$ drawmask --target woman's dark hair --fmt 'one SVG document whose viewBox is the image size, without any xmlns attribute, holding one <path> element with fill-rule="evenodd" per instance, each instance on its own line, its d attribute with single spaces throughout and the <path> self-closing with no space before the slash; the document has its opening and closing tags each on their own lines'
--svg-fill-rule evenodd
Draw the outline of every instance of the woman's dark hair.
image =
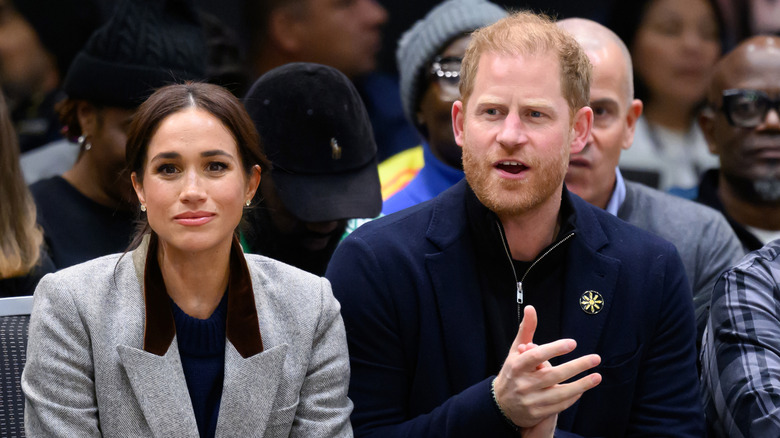
<svg viewBox="0 0 780 438">
<path fill-rule="evenodd" d="M 189 108 L 197 108 L 206 111 L 221 121 L 235 139 L 242 165 L 246 174 L 250 174 L 254 165 L 259 165 L 263 172 L 270 170 L 271 166 L 261 147 L 259 137 L 253 122 L 240 101 L 228 90 L 218 85 L 195 82 L 188 82 L 183 84 L 168 85 L 157 90 L 136 111 L 129 129 L 126 151 L 127 173 L 135 172 L 138 181 L 142 182 L 149 144 L 160 124 L 170 115 Z M 141 218 L 138 235 L 131 247 L 136 246 L 142 236 L 150 230 L 145 218 Z"/>
</svg>

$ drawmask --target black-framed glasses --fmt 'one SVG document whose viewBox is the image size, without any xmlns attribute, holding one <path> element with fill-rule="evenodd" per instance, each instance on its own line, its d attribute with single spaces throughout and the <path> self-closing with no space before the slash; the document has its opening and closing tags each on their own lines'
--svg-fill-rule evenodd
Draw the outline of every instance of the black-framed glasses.
<svg viewBox="0 0 780 438">
<path fill-rule="evenodd" d="M 722 92 L 723 106 L 717 110 L 723 111 L 728 122 L 733 126 L 747 128 L 754 128 L 760 125 L 765 119 L 770 109 L 773 109 L 780 114 L 780 98 L 773 99 L 766 93 L 760 90 L 748 89 L 729 89 Z"/>
</svg>

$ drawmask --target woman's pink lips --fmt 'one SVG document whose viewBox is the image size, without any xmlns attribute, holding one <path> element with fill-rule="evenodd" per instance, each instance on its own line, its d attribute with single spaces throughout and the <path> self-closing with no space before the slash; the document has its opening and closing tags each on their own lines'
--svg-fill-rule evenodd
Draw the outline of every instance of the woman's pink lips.
<svg viewBox="0 0 780 438">
<path fill-rule="evenodd" d="M 174 217 L 174 221 L 182 225 L 187 226 L 197 226 L 205 224 L 211 221 L 215 217 L 215 213 L 202 212 L 188 212 L 180 214 Z"/>
</svg>

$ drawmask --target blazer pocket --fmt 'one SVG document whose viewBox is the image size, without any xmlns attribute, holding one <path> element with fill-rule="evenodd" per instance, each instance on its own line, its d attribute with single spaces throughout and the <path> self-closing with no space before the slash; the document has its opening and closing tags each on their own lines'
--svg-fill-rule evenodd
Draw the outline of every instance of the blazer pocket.
<svg viewBox="0 0 780 438">
<path fill-rule="evenodd" d="M 639 364 L 642 355 L 643 347 L 639 346 L 635 352 L 621 355 L 612 359 L 608 363 L 598 367 L 594 371 L 602 374 L 602 382 L 600 386 L 622 385 L 635 379 L 638 372 Z"/>
</svg>

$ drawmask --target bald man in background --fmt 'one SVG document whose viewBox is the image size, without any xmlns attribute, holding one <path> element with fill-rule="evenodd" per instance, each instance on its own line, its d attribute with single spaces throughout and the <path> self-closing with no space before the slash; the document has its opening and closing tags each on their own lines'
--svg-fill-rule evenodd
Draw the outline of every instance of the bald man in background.
<svg viewBox="0 0 780 438">
<path fill-rule="evenodd" d="M 637 120 L 642 112 L 642 101 L 633 98 L 633 78 L 631 57 L 627 48 L 617 35 L 607 28 L 591 20 L 573 18 L 560 21 L 559 26 L 573 35 L 586 52 L 593 66 L 590 101 L 594 114 L 594 121 L 590 136 L 583 150 L 571 156 L 569 168 L 565 180 L 567 188 L 589 202 L 636 226 L 651 232 L 673 243 L 681 256 L 693 295 L 697 327 L 697 347 L 701 342 L 701 337 L 707 318 L 712 289 L 719 275 L 745 255 L 740 242 L 723 216 L 713 209 L 662 192 L 634 182 L 624 180 L 617 167 L 621 152 L 631 146 Z"/>
<path fill-rule="evenodd" d="M 749 44 L 741 44 L 716 65 L 707 97 L 708 103 L 700 115 L 699 122 L 712 153 L 719 156 L 720 168 L 705 172 L 700 183 L 697 201 L 721 211 L 727 219 L 747 251 L 753 251 L 780 237 L 780 109 L 777 101 L 780 86 L 780 38 L 774 36 L 751 39 Z"/>
</svg>

